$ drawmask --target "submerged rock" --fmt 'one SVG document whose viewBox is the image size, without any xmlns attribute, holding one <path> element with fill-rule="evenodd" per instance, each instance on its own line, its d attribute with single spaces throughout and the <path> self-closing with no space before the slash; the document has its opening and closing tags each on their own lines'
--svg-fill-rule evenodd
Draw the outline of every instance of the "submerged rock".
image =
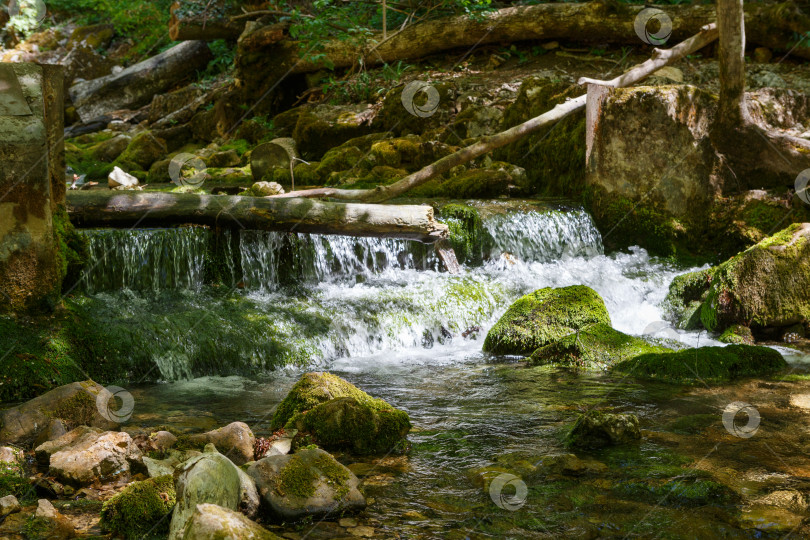
<svg viewBox="0 0 810 540">
<path fill-rule="evenodd" d="M 238 512 L 212 504 L 198 504 L 189 520 L 183 533 L 183 539 L 208 540 L 233 539 L 264 540 L 276 540 L 280 538 L 247 518 Z"/>
<path fill-rule="evenodd" d="M 321 372 L 312 372 L 304 375 L 293 387 L 277 409 L 271 424 L 274 430 L 281 428 L 294 429 L 311 434 L 317 442 L 328 448 L 347 448 L 359 453 L 382 453 L 390 450 L 402 441 L 410 429 L 408 414 L 393 407 L 384 401 L 370 396 L 350 383 L 332 374 Z"/>
<path fill-rule="evenodd" d="M 169 540 L 182 540 L 183 532 L 197 505 L 203 503 L 215 504 L 235 511 L 239 508 L 240 501 L 241 481 L 236 466 L 224 456 L 218 453 L 212 445 L 208 445 L 204 453 L 187 461 L 183 466 L 176 482 L 177 503 L 171 521 L 169 536 Z"/>
<path fill-rule="evenodd" d="M 687 383 L 708 382 L 723 382 L 745 377 L 754 377 L 774 374 L 787 366 L 783 357 L 776 350 L 765 347 L 742 345 L 730 345 L 726 347 L 703 347 L 665 353 L 650 353 L 641 355 L 634 359 L 621 362 L 614 366 L 613 370 L 643 378 L 661 379 L 666 381 Z"/>
<path fill-rule="evenodd" d="M 168 532 L 169 522 L 167 516 L 171 513 L 176 501 L 174 480 L 171 474 L 130 484 L 124 490 L 105 502 L 102 508 L 100 519 L 100 525 L 104 531 L 116 534 L 128 539 L 141 538 Z"/>
<path fill-rule="evenodd" d="M 755 330 L 804 324 L 810 319 L 810 295 L 806 294 L 810 286 L 810 223 L 795 224 L 755 245 L 716 267 L 678 277 L 671 285 L 667 300 L 683 327 L 694 327 L 700 325 L 711 331 L 721 332 L 734 325 L 745 325 Z"/>
<path fill-rule="evenodd" d="M 294 454 L 266 457 L 250 465 L 247 472 L 255 481 L 262 499 L 277 516 L 286 519 L 295 519 L 313 515 L 359 510 L 366 506 L 365 499 L 358 489 L 359 481 L 355 475 L 326 452 L 320 449 L 303 449 Z"/>
<path fill-rule="evenodd" d="M 491 329 L 485 340 L 483 350 L 494 354 L 529 355 L 537 349 L 595 322 L 610 326 L 611 321 L 603 300 L 596 292 L 588 287 L 580 285 L 561 288 L 548 288 L 540 289 L 521 298 L 514 303 Z"/>
<path fill-rule="evenodd" d="M 40 445 L 36 450 L 37 460 L 43 465 L 47 465 L 49 473 L 61 482 L 75 486 L 84 486 L 99 482 L 107 482 L 129 475 L 132 463 L 141 463 L 142 457 L 141 452 L 128 433 L 122 432 L 102 432 L 98 429 L 82 426 L 53 441 Z"/>
<path fill-rule="evenodd" d="M 210 443 L 215 445 L 217 449 L 237 465 L 242 465 L 254 459 L 254 451 L 255 437 L 250 428 L 244 422 L 234 422 L 226 426 L 203 434 L 191 435 L 189 438 L 191 442 L 203 446 Z"/>
<path fill-rule="evenodd" d="M 51 420 L 56 419 L 63 421 L 65 425 L 72 428 L 82 424 L 105 429 L 112 429 L 118 425 L 100 414 L 96 402 L 99 394 L 104 388 L 90 380 L 82 382 L 76 382 L 61 386 L 16 407 L 0 410 L 0 443 L 25 445 L 32 443 L 41 432 L 48 427 Z"/>
<path fill-rule="evenodd" d="M 728 327 L 718 338 L 718 340 L 725 343 L 734 344 L 739 344 L 754 345 L 755 340 L 750 328 L 744 325 L 738 324 Z"/>
<path fill-rule="evenodd" d="M 606 413 L 598 411 L 590 411 L 584 414 L 580 415 L 566 437 L 566 442 L 569 446 L 585 448 L 598 448 L 608 446 L 625 444 L 635 442 L 641 439 L 638 417 L 632 414 L 624 414 Z"/>
<path fill-rule="evenodd" d="M 575 367 L 593 370 L 602 370 L 607 369 L 619 362 L 635 358 L 641 354 L 671 352 L 668 348 L 652 345 L 643 339 L 628 335 L 614 329 L 608 324 L 601 323 L 588 326 L 536 350 L 530 357 L 530 363 L 537 365 L 555 365 Z"/>
</svg>

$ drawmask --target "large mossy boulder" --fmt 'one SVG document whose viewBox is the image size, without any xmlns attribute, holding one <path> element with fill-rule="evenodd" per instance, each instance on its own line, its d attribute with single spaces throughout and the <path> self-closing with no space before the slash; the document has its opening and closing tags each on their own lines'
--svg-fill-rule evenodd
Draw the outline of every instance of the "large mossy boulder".
<svg viewBox="0 0 810 540">
<path fill-rule="evenodd" d="M 168 533 L 169 521 L 166 517 L 171 513 L 176 501 L 175 489 L 173 476 L 167 475 L 161 477 L 135 482 L 127 486 L 124 490 L 105 502 L 102 508 L 101 514 L 100 525 L 104 531 L 129 539 L 142 538 Z"/>
<path fill-rule="evenodd" d="M 589 370 L 605 370 L 617 363 L 634 358 L 646 353 L 661 353 L 672 352 L 668 348 L 651 344 L 643 339 L 625 334 L 604 323 L 599 323 L 581 329 L 534 351 L 530 358 L 530 363 L 537 365 L 551 365 L 581 368 Z"/>
<path fill-rule="evenodd" d="M 749 326 L 755 331 L 768 328 L 805 324 L 810 320 L 810 252 L 810 223 L 795 224 L 755 245 L 716 267 L 676 278 L 671 286 L 667 300 L 675 315 L 686 328 L 701 325 L 711 331 L 720 333 L 733 325 Z"/>
<path fill-rule="evenodd" d="M 537 290 L 517 300 L 490 330 L 485 340 L 483 350 L 490 353 L 528 356 L 536 350 L 589 325 L 599 323 L 611 325 L 610 317 L 603 300 L 594 290 L 586 286 L 578 285 L 561 288 L 546 288 Z"/>
<path fill-rule="evenodd" d="M 271 510 L 273 514 L 283 519 L 299 519 L 307 516 L 361 510 L 366 506 L 366 502 L 358 487 L 359 481 L 355 475 L 326 452 L 320 449 L 303 449 L 291 455 L 277 455 L 264 458 L 250 465 L 247 472 L 255 481 L 263 501 Z"/>
<path fill-rule="evenodd" d="M 61 386 L 18 406 L 6 409 L 0 411 L 0 443 L 26 445 L 34 442 L 41 433 L 49 427 L 54 420 L 60 422 L 68 429 L 84 425 L 105 429 L 112 429 L 118 425 L 101 415 L 97 402 L 99 394 L 105 389 L 91 380 L 81 382 L 75 382 Z"/>
<path fill-rule="evenodd" d="M 773 374 L 785 368 L 787 364 L 779 352 L 771 348 L 745 345 L 730 345 L 726 347 L 703 347 L 672 352 L 643 354 L 633 359 L 620 362 L 613 367 L 613 371 L 630 374 L 636 377 L 683 383 L 697 383 L 724 382 L 746 377 L 758 377 Z"/>
<path fill-rule="evenodd" d="M 374 398 L 338 376 L 322 372 L 312 372 L 304 375 L 293 387 L 277 409 L 271 424 L 273 429 L 288 428 L 311 434 L 318 443 L 327 448 L 344 448 L 360 454 L 383 453 L 392 449 L 404 439 L 411 427 L 408 414 L 393 407 L 383 400 Z"/>
</svg>

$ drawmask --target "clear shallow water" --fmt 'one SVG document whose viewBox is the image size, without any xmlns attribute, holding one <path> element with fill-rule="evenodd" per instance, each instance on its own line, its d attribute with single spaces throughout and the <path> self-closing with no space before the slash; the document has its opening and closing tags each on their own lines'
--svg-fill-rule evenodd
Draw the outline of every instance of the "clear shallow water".
<svg viewBox="0 0 810 540">
<path fill-rule="evenodd" d="M 527 368 L 516 360 L 492 358 L 479 351 L 487 330 L 516 297 L 541 287 L 587 284 L 603 295 L 615 328 L 636 335 L 652 330 L 690 345 L 713 343 L 707 336 L 694 333 L 675 334 L 663 323 L 659 306 L 673 277 L 684 270 L 649 257 L 643 250 L 604 256 L 600 238 L 586 213 L 569 211 L 495 214 L 484 222 L 493 242 L 485 263 L 454 277 L 437 271 L 432 255 L 404 242 L 297 237 L 291 248 L 284 248 L 282 235 L 251 233 L 240 238 L 243 290 L 216 291 L 201 283 L 202 269 L 190 271 L 182 288 L 168 280 L 132 278 L 127 285 L 141 292 L 121 291 L 99 279 L 95 294 L 81 301 L 106 321 L 131 331 L 133 359 L 153 364 L 162 379 L 180 382 L 130 387 L 137 403 L 132 423 L 145 426 L 170 424 L 182 429 L 205 430 L 236 420 L 248 422 L 257 434 L 267 434 L 269 416 L 304 370 L 328 369 L 410 413 L 414 426 L 409 455 L 367 460 L 337 456 L 356 470 L 373 502 L 358 521 L 374 528 L 376 538 L 781 538 L 795 526 L 793 515 L 765 509 L 750 502 L 771 491 L 790 488 L 810 491 L 806 412 L 790 400 L 810 392 L 806 382 L 747 382 L 720 387 L 683 388 L 544 368 Z M 560 474 L 542 463 L 543 457 L 567 452 L 561 438 L 579 410 L 605 406 L 639 415 L 646 436 L 638 446 L 577 455 L 597 460 L 607 467 L 577 476 Z M 762 418 L 758 433 L 748 440 L 731 435 L 722 424 L 723 409 L 734 400 L 754 404 Z M 491 499 L 486 480 L 498 474 L 514 474 L 528 489 L 524 504 L 514 512 L 500 508 Z M 306 538 L 337 538 L 348 534 L 331 521 L 301 525 L 294 531 Z M 194 268 L 194 248 L 163 259 L 168 268 Z M 275 255 L 281 249 L 293 249 L 296 265 L 285 267 Z M 283 358 L 307 363 L 268 371 Z M 795 370 L 805 373 L 806 356 L 791 357 Z M 143 258 L 166 253 L 141 244 Z M 711 490 L 710 481 L 722 484 L 724 499 Z M 253 369 L 250 376 L 198 376 L 239 374 L 246 366 Z M 692 496 L 703 488 L 709 495 Z"/>
</svg>

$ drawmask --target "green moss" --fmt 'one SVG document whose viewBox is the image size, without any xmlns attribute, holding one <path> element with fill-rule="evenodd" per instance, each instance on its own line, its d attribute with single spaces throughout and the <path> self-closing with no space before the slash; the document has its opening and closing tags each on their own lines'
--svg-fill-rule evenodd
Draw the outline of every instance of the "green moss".
<svg viewBox="0 0 810 540">
<path fill-rule="evenodd" d="M 642 354 L 671 352 L 668 348 L 652 345 L 642 339 L 625 334 L 614 329 L 608 324 L 601 323 L 588 326 L 581 329 L 534 351 L 529 359 L 531 363 L 537 365 L 556 365 L 582 368 L 592 370 L 601 370 L 609 368 L 616 363 L 635 358 Z"/>
<path fill-rule="evenodd" d="M 22 528 L 21 532 L 26 540 L 42 540 L 49 538 L 52 527 L 52 524 L 50 520 L 44 517 L 38 517 L 34 514 L 31 514 L 26 520 Z"/>
<path fill-rule="evenodd" d="M 566 446 L 572 447 L 592 449 L 637 442 L 640 438 L 640 433 L 638 419 L 634 414 L 617 414 L 595 410 L 591 410 L 578 416 L 575 422 L 565 436 L 564 442 Z"/>
<path fill-rule="evenodd" d="M 573 115 L 552 126 L 494 152 L 494 159 L 510 162 L 526 168 L 530 192 L 548 196 L 580 197 L 585 177 L 585 119 L 580 115 Z M 501 128 L 507 129 L 526 121 L 547 111 L 568 98 L 581 94 L 581 87 L 538 77 L 528 77 L 523 81 L 516 100 L 505 109 Z"/>
<path fill-rule="evenodd" d="M 324 448 L 335 449 L 348 449 L 357 454 L 377 454 L 386 453 L 397 447 L 407 434 L 411 427 L 408 413 L 392 407 L 384 401 L 373 399 L 362 403 L 353 397 L 345 397 L 330 400 L 315 407 L 293 421 L 298 429 L 312 434 L 317 443 Z"/>
<path fill-rule="evenodd" d="M 23 473 L 21 464 L 11 464 L 3 462 L 0 465 L 0 498 L 10 495 L 14 495 L 23 506 L 35 503 L 38 498 L 28 479 Z"/>
<path fill-rule="evenodd" d="M 460 263 L 476 264 L 482 262 L 483 254 L 485 233 L 479 211 L 471 206 L 451 203 L 440 207 L 437 218 L 442 223 L 449 226 L 449 240 Z"/>
<path fill-rule="evenodd" d="M 476 198 L 495 198 L 509 194 L 510 186 L 514 184 L 512 176 L 503 168 L 485 168 L 483 169 L 472 169 L 466 170 L 448 179 L 438 178 L 429 181 L 422 185 L 410 190 L 409 195 L 415 197 L 421 197 L 428 198 L 441 197 L 465 199 Z"/>
<path fill-rule="evenodd" d="M 635 481 L 622 482 L 612 489 L 612 493 L 620 497 L 645 502 L 653 500 L 664 506 L 679 507 L 721 506 L 737 502 L 739 498 L 731 489 L 716 482 L 701 478 L 688 478 L 684 479 L 673 479 L 665 482 Z"/>
<path fill-rule="evenodd" d="M 165 140 L 154 135 L 149 131 L 144 131 L 139 133 L 132 139 L 124 152 L 115 160 L 114 165 L 118 166 L 127 172 L 139 178 L 146 178 L 148 170 L 153 163 L 165 157 L 168 152 Z"/>
<path fill-rule="evenodd" d="M 755 341 L 750 328 L 740 324 L 736 325 L 733 325 L 728 328 L 718 337 L 718 341 L 731 344 L 742 344 L 753 345 Z"/>
<path fill-rule="evenodd" d="M 176 501 L 176 497 L 173 477 L 169 475 L 132 483 L 121 492 L 105 502 L 102 508 L 100 524 L 103 530 L 114 533 L 128 539 L 151 537 L 158 537 L 168 531 L 169 523 L 167 516 L 171 513 Z"/>
<path fill-rule="evenodd" d="M 335 490 L 336 498 L 340 499 L 348 493 L 349 488 L 347 484 L 350 477 L 348 471 L 327 454 L 321 451 L 305 449 L 292 455 L 289 461 L 280 472 L 275 490 L 282 496 L 290 496 L 302 499 L 307 499 L 315 494 L 318 480 L 323 476 L 328 484 Z"/>
<path fill-rule="evenodd" d="M 320 404 L 336 398 L 347 397 L 353 397 L 360 402 L 368 402 L 376 400 L 345 380 L 335 375 L 324 372 L 312 372 L 304 374 L 301 378 L 291 389 L 285 398 L 279 405 L 271 422 L 271 428 L 275 430 L 284 427 L 295 415 L 312 409 Z"/>
<path fill-rule="evenodd" d="M 693 383 L 725 382 L 746 377 L 756 377 L 774 374 L 786 367 L 786 362 L 776 350 L 765 347 L 738 345 L 730 345 L 726 347 L 704 347 L 667 353 L 656 353 L 644 354 L 634 359 L 618 363 L 612 368 L 615 371 L 643 378 L 659 379 L 672 382 Z"/>
<path fill-rule="evenodd" d="M 223 152 L 230 150 L 234 150 L 238 153 L 240 157 L 253 148 L 253 145 L 248 141 L 244 139 L 234 139 L 225 144 L 221 146 L 219 151 Z"/>
<path fill-rule="evenodd" d="M 680 275 L 675 277 L 670 285 L 664 304 L 665 308 L 680 328 L 691 330 L 701 328 L 700 315 L 700 307 L 711 284 L 713 274 L 712 270 L 702 270 Z"/>
<path fill-rule="evenodd" d="M 44 412 L 47 416 L 62 420 L 69 431 L 77 427 L 90 424 L 97 411 L 96 399 L 86 392 L 78 392 L 68 399 L 61 401 L 56 408 Z"/>
<path fill-rule="evenodd" d="M 588 287 L 579 285 L 555 289 L 549 288 L 540 289 L 521 298 L 513 304 L 492 328 L 486 338 L 483 349 L 494 354 L 511 354 L 527 356 L 537 349 L 574 331 L 590 324 L 603 323 L 610 325 L 609 315 L 602 299 L 597 293 Z"/>
<path fill-rule="evenodd" d="M 68 287 L 73 287 L 79 280 L 81 276 L 81 271 L 88 259 L 88 243 L 86 237 L 78 233 L 70 221 L 64 206 L 60 204 L 53 214 L 53 228 L 57 251 L 57 260 L 60 276 L 60 283 L 64 283 Z"/>
</svg>

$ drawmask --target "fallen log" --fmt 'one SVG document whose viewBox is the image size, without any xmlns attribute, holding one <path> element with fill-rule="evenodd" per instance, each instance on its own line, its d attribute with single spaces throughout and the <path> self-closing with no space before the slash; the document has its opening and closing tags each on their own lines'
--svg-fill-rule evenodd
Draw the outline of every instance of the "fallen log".
<svg viewBox="0 0 810 540">
<path fill-rule="evenodd" d="M 448 236 L 448 228 L 434 219 L 432 207 L 425 205 L 377 205 L 322 202 L 305 199 L 283 200 L 279 199 L 233 196 L 159 193 L 153 192 L 127 192 L 100 190 L 68 193 L 67 206 L 70 220 L 77 227 L 110 227 L 115 228 L 160 226 L 190 224 L 250 229 L 355 236 L 410 239 L 426 243 L 433 243 Z"/>
<path fill-rule="evenodd" d="M 302 57 L 302 44 L 287 39 L 273 44 L 262 44 L 262 40 L 250 40 L 251 33 L 261 31 L 260 27 L 247 28 L 241 38 L 237 58 L 238 78 L 257 90 L 276 82 L 278 76 L 288 73 L 305 73 L 317 71 L 329 62 L 336 68 L 352 67 L 360 57 L 366 66 L 416 59 L 454 49 L 473 47 L 489 44 L 531 40 L 561 40 L 589 43 L 614 43 L 643 45 L 634 28 L 635 18 L 645 6 L 616 4 L 596 1 L 576 4 L 559 3 L 509 7 L 484 14 L 477 18 L 458 16 L 430 20 L 412 25 L 384 39 L 381 33 L 371 35 L 366 50 L 358 50 L 356 43 L 337 39 L 325 42 L 318 50 L 318 61 Z M 747 3 L 745 7 L 747 37 L 749 42 L 768 47 L 810 60 L 810 41 L 806 40 L 795 47 L 794 34 L 802 35 L 810 26 L 810 17 L 790 2 L 779 4 Z M 715 5 L 703 5 L 671 5 L 661 7 L 673 21 L 671 40 L 683 40 L 716 19 Z"/>
<path fill-rule="evenodd" d="M 586 103 L 586 94 L 554 106 L 552 110 L 507 130 L 485 138 L 437 161 L 389 185 L 368 189 L 358 189 L 320 188 L 296 191 L 274 196 L 274 198 L 301 197 L 318 198 L 327 197 L 335 199 L 368 202 L 382 202 L 401 195 L 439 175 L 448 172 L 453 168 L 520 139 L 545 127 L 550 126 L 575 112 L 584 108 Z M 682 58 L 702 48 L 718 38 L 716 24 L 709 24 L 697 34 L 668 50 L 655 49 L 652 58 L 632 68 L 622 75 L 609 82 L 596 81 L 582 78 L 580 83 L 595 83 L 628 86 L 645 78 L 666 65 Z"/>
<path fill-rule="evenodd" d="M 198 69 L 204 68 L 213 56 L 204 41 L 185 41 L 155 56 L 127 68 L 119 73 L 75 84 L 69 90 L 70 97 L 82 121 L 86 122 L 119 109 L 134 109 L 150 103 L 155 94 L 165 92 Z"/>
<path fill-rule="evenodd" d="M 239 2 L 211 2 L 207 0 L 179 0 L 174 2 L 170 8 L 169 34 L 171 39 L 175 41 L 198 40 L 237 39 L 244 29 L 246 18 L 235 19 L 231 17 L 241 15 Z"/>
</svg>

